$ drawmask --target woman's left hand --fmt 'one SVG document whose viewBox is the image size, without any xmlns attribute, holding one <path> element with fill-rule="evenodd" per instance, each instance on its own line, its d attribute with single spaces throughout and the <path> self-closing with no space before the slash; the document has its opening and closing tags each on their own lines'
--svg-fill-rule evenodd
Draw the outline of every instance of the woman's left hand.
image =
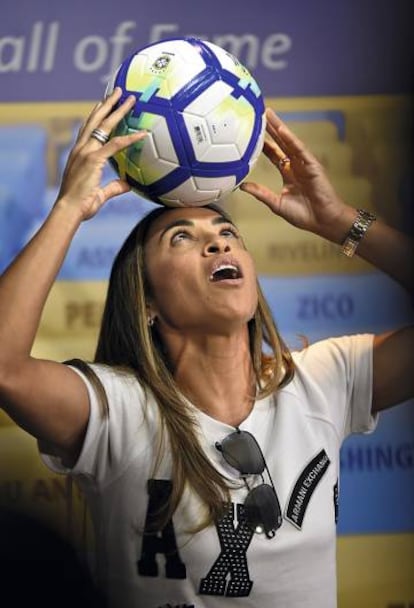
<svg viewBox="0 0 414 608">
<path fill-rule="evenodd" d="M 292 133 L 281 119 L 270 109 L 266 109 L 267 132 L 270 137 L 266 139 L 263 152 L 280 172 L 283 182 L 283 187 L 279 193 L 273 191 L 263 185 L 252 182 L 244 182 L 240 188 L 254 196 L 265 204 L 275 213 L 296 227 L 309 231 L 335 241 L 335 228 L 344 214 L 349 215 L 350 207 L 344 203 L 334 188 L 321 164 L 300 139 Z"/>
</svg>

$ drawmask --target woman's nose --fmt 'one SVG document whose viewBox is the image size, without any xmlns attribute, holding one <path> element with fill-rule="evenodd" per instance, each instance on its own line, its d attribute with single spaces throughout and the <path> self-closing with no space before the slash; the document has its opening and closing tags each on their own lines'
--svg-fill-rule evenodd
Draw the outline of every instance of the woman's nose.
<svg viewBox="0 0 414 608">
<path fill-rule="evenodd" d="M 209 255 L 222 252 L 228 252 L 231 250 L 230 243 L 224 238 L 220 236 L 215 236 L 206 243 L 205 248 L 205 252 Z"/>
</svg>

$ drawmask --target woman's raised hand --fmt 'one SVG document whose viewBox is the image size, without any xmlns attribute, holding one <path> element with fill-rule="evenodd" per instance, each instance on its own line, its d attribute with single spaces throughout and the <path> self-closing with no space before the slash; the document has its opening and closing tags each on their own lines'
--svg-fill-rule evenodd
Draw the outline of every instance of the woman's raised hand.
<svg viewBox="0 0 414 608">
<path fill-rule="evenodd" d="M 94 137 L 93 131 L 97 129 L 105 134 L 109 135 L 120 120 L 130 112 L 136 99 L 132 94 L 115 111 L 113 108 L 120 98 L 122 93 L 121 88 L 116 88 L 111 95 L 95 106 L 81 127 L 74 145 L 70 153 L 64 172 L 58 198 L 55 205 L 69 205 L 79 211 L 82 220 L 87 220 L 94 216 L 105 202 L 111 198 L 129 191 L 130 187 L 126 182 L 120 179 L 116 179 L 104 185 L 101 184 L 103 168 L 108 159 L 116 153 L 147 136 L 145 132 L 140 132 L 111 138 L 107 143 L 100 141 Z"/>
<path fill-rule="evenodd" d="M 240 189 L 251 194 L 264 203 L 276 214 L 282 217 L 296 227 L 310 231 L 320 235 L 329 237 L 335 224 L 348 207 L 341 199 L 328 178 L 322 165 L 299 138 L 295 136 L 281 119 L 273 111 L 267 108 L 266 112 L 268 137 L 265 142 L 263 152 L 278 169 L 284 182 L 280 192 L 275 192 L 263 185 L 252 182 L 244 182 Z"/>
</svg>

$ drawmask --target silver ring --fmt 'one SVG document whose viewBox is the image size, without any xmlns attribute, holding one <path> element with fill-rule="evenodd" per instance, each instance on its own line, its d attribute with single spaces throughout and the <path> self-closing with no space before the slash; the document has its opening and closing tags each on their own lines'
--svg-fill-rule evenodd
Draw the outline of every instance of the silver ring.
<svg viewBox="0 0 414 608">
<path fill-rule="evenodd" d="M 92 131 L 90 137 L 95 139 L 101 143 L 101 144 L 105 144 L 109 141 L 110 137 L 107 133 L 100 129 L 97 128 Z"/>
<path fill-rule="evenodd" d="M 284 166 L 290 163 L 290 158 L 286 156 L 286 157 L 281 158 L 278 162 L 279 169 L 283 170 Z"/>
</svg>

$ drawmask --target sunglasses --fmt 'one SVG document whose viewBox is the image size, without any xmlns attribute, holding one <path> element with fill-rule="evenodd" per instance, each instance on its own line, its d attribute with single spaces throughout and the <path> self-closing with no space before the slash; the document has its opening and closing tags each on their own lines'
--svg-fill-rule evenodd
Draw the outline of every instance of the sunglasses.
<svg viewBox="0 0 414 608">
<path fill-rule="evenodd" d="M 277 529 L 282 525 L 282 518 L 280 504 L 274 486 L 261 449 L 253 435 L 249 432 L 236 429 L 236 431 L 226 436 L 221 443 L 216 442 L 215 446 L 222 454 L 227 463 L 239 472 L 249 492 L 244 503 L 245 514 L 247 523 L 255 532 L 260 533 L 264 532 L 268 538 L 274 538 Z M 246 479 L 247 475 L 261 475 L 262 484 L 250 489 Z M 263 473 L 266 469 L 271 485 L 264 482 Z"/>
</svg>

